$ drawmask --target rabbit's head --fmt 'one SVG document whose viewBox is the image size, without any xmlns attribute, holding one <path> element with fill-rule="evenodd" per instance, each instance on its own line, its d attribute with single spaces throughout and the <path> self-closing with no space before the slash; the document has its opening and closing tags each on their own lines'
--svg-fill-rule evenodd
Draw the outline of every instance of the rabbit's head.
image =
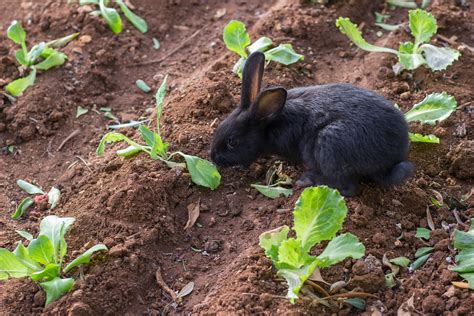
<svg viewBox="0 0 474 316">
<path fill-rule="evenodd" d="M 285 104 L 287 95 L 287 91 L 282 88 L 271 88 L 261 91 L 262 80 L 265 62 L 265 55 L 259 51 L 251 54 L 245 64 L 243 72 L 241 95 L 241 103 L 219 126 L 214 135 L 211 150 L 211 159 L 218 167 L 227 167 L 235 165 L 249 166 L 255 160 L 269 149 L 268 132 L 268 127 L 281 112 Z"/>
</svg>

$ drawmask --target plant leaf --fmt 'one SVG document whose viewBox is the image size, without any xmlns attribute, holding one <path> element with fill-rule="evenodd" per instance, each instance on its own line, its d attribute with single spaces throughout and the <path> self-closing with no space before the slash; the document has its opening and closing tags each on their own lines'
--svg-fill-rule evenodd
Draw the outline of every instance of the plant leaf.
<svg viewBox="0 0 474 316">
<path fill-rule="evenodd" d="M 63 295 L 71 290 L 74 284 L 74 279 L 72 278 L 62 279 L 58 277 L 50 281 L 39 283 L 46 293 L 46 301 L 45 306 L 57 300 Z"/>
<path fill-rule="evenodd" d="M 76 118 L 78 118 L 83 115 L 87 113 L 88 113 L 89 110 L 86 108 L 81 107 L 83 106 L 78 106 L 76 112 Z"/>
<path fill-rule="evenodd" d="M 376 26 L 378 26 L 383 29 L 387 31 L 393 31 L 399 29 L 401 26 L 401 24 L 394 25 L 390 24 L 382 23 L 375 23 Z"/>
<path fill-rule="evenodd" d="M 138 88 L 147 93 L 147 92 L 151 91 L 151 88 L 142 80 L 140 79 L 136 81 L 136 84 Z"/>
<path fill-rule="evenodd" d="M 156 131 L 160 136 L 160 120 L 163 109 L 164 99 L 166 95 L 167 84 L 167 80 L 168 76 L 166 75 L 162 83 L 157 91 L 155 95 L 155 100 L 156 120 Z"/>
<path fill-rule="evenodd" d="M 409 133 L 409 138 L 411 142 L 431 143 L 439 144 L 440 143 L 440 139 L 436 136 L 431 134 L 429 135 L 424 135 L 417 133 Z"/>
<path fill-rule="evenodd" d="M 267 37 L 263 36 L 249 46 L 247 48 L 250 54 L 257 51 L 262 52 L 266 51 L 269 47 L 273 44 L 271 39 Z"/>
<path fill-rule="evenodd" d="M 17 60 L 20 64 L 24 66 L 28 66 L 29 65 L 28 60 L 27 61 L 25 54 L 24 56 L 24 51 L 21 49 L 20 49 L 15 52 L 15 56 Z"/>
<path fill-rule="evenodd" d="M 96 154 L 100 156 L 104 153 L 106 143 L 111 142 L 118 142 L 123 141 L 127 142 L 130 146 L 132 146 L 137 150 L 146 152 L 145 147 L 131 140 L 131 139 L 124 135 L 120 133 L 116 132 L 110 132 L 106 134 L 105 134 L 101 140 L 96 150 Z"/>
<path fill-rule="evenodd" d="M 11 218 L 16 220 L 20 218 L 23 215 L 27 208 L 34 204 L 34 200 L 32 198 L 28 197 L 27 197 L 23 199 L 17 207 L 15 212 L 11 217 Z"/>
<path fill-rule="evenodd" d="M 401 256 L 402 257 L 397 257 L 390 260 L 390 262 L 394 264 L 399 266 L 406 267 L 410 264 L 410 259 L 409 259 L 405 257 Z"/>
<path fill-rule="evenodd" d="M 29 194 L 33 194 L 31 195 L 38 194 L 45 194 L 45 192 L 40 188 L 23 180 L 19 179 L 18 181 L 17 179 L 17 185 L 23 190 Z"/>
<path fill-rule="evenodd" d="M 22 237 L 28 240 L 29 241 L 30 241 L 34 239 L 33 234 L 32 236 L 29 232 L 22 230 L 16 230 L 17 233 Z"/>
<path fill-rule="evenodd" d="M 288 291 L 287 296 L 293 304 L 296 298 L 298 298 L 298 294 L 302 286 L 306 280 L 310 277 L 314 270 L 316 266 L 317 260 L 310 263 L 305 265 L 299 269 L 278 269 L 277 275 L 285 278 L 288 284 Z"/>
<path fill-rule="evenodd" d="M 26 33 L 21 24 L 21 23 L 16 20 L 13 20 L 7 30 L 7 37 L 15 43 L 21 45 L 25 43 L 26 39 Z"/>
<path fill-rule="evenodd" d="M 425 97 L 421 102 L 414 105 L 411 110 L 405 113 L 405 119 L 409 122 L 417 121 L 428 124 L 433 125 L 437 122 L 443 121 L 449 117 L 456 109 L 457 103 L 454 97 L 444 92 L 440 93 L 433 93 Z"/>
<path fill-rule="evenodd" d="M 344 302 L 362 311 L 364 311 L 366 308 L 366 302 L 364 299 L 358 298 L 348 298 L 350 299 L 345 299 Z"/>
<path fill-rule="evenodd" d="M 366 51 L 373 52 L 383 52 L 388 53 L 397 54 L 399 53 L 395 50 L 388 48 L 373 45 L 366 42 L 363 38 L 361 33 L 358 29 L 356 25 L 351 22 L 349 18 L 339 17 L 336 22 L 336 25 L 342 33 L 346 35 L 352 42 L 360 48 Z"/>
<path fill-rule="evenodd" d="M 26 60 L 31 64 L 35 62 L 37 58 L 39 58 L 44 49 L 45 49 L 46 45 L 44 42 L 40 42 L 39 44 L 34 45 L 28 53 L 26 57 Z"/>
<path fill-rule="evenodd" d="M 454 235 L 454 247 L 461 250 L 470 248 L 474 248 L 474 229 L 471 228 L 468 232 L 458 231 L 460 230 L 455 230 Z"/>
<path fill-rule="evenodd" d="M 40 235 L 37 239 L 33 239 L 30 243 L 27 248 L 29 254 L 32 259 L 44 265 L 47 265 L 55 262 L 55 253 L 52 241 L 48 237 L 44 235 Z"/>
<path fill-rule="evenodd" d="M 42 266 L 32 258 L 31 257 L 29 253 L 27 248 L 20 242 L 19 242 L 13 253 L 20 262 L 28 268 L 29 273 L 31 273 L 42 270 Z"/>
<path fill-rule="evenodd" d="M 296 203 L 294 213 L 294 228 L 297 238 L 301 240 L 303 248 L 305 252 L 309 251 L 314 245 L 324 240 L 331 240 L 340 229 L 347 214 L 347 208 L 344 199 L 337 190 L 328 188 L 327 186 L 319 186 L 305 189 Z"/>
<path fill-rule="evenodd" d="M 191 176 L 192 181 L 196 184 L 206 187 L 210 188 L 212 190 L 216 189 L 220 185 L 221 176 L 218 171 L 216 167 L 210 162 L 204 159 L 194 156 L 184 154 L 180 152 L 180 155 L 184 157 L 186 161 L 187 168 Z"/>
<path fill-rule="evenodd" d="M 423 56 L 420 52 L 414 51 L 415 49 L 413 42 L 404 42 L 400 43 L 398 55 L 399 63 L 406 69 L 411 70 L 415 69 L 424 64 L 426 64 L 426 61 Z"/>
<path fill-rule="evenodd" d="M 54 215 L 49 215 L 42 220 L 40 224 L 40 231 L 39 236 L 43 235 L 49 238 L 53 246 L 54 252 L 54 262 L 57 263 L 65 254 L 66 249 L 64 248 L 67 246 L 64 239 L 64 236 L 69 228 L 73 223 L 75 219 L 71 217 L 67 217 L 61 218 Z"/>
<path fill-rule="evenodd" d="M 411 9 L 417 8 L 417 4 L 412 0 L 387 0 L 386 2 L 391 5 L 393 6 L 407 8 L 413 8 Z"/>
<path fill-rule="evenodd" d="M 429 240 L 430 236 L 430 230 L 428 229 L 419 227 L 416 231 L 415 237 L 422 238 L 428 240 Z"/>
<path fill-rule="evenodd" d="M 415 38 L 415 46 L 421 43 L 428 42 L 435 33 L 436 35 L 437 28 L 437 24 L 436 20 L 432 14 L 421 9 L 409 10 L 409 26 L 412 34 Z"/>
<path fill-rule="evenodd" d="M 194 287 L 194 282 L 189 282 L 181 289 L 177 295 L 177 298 L 181 298 L 186 296 L 190 294 L 193 291 Z"/>
<path fill-rule="evenodd" d="M 262 194 L 272 199 L 279 198 L 277 197 L 283 196 L 288 197 L 292 195 L 293 194 L 293 190 L 292 189 L 288 189 L 280 186 L 270 186 L 255 184 L 251 184 L 251 187 L 253 187 L 257 190 Z"/>
<path fill-rule="evenodd" d="M 60 266 L 57 264 L 48 264 L 43 270 L 36 272 L 32 273 L 31 276 L 32 280 L 36 281 L 45 280 L 51 280 L 55 278 L 60 276 Z"/>
<path fill-rule="evenodd" d="M 154 38 L 152 40 L 153 44 L 153 48 L 156 50 L 158 50 L 160 47 L 160 43 L 158 39 Z"/>
<path fill-rule="evenodd" d="M 148 26 L 145 20 L 137 15 L 128 8 L 125 3 L 121 0 L 116 0 L 116 2 L 120 7 L 120 8 L 126 17 L 131 23 L 133 25 L 142 33 L 146 33 L 148 29 Z"/>
<path fill-rule="evenodd" d="M 52 68 L 63 64 L 67 60 L 67 56 L 65 54 L 58 51 L 54 51 L 53 53 L 48 56 L 45 60 L 35 65 L 35 68 L 46 71 Z"/>
<path fill-rule="evenodd" d="M 259 237 L 259 244 L 265 251 L 265 255 L 270 258 L 273 262 L 277 262 L 278 258 L 279 248 L 282 242 L 288 239 L 289 226 L 284 225 L 284 226 L 262 233 Z"/>
<path fill-rule="evenodd" d="M 265 52 L 265 59 L 268 60 L 277 62 L 285 65 L 289 65 L 304 59 L 304 56 L 295 52 L 291 44 L 280 44 L 279 46 L 269 50 Z"/>
<path fill-rule="evenodd" d="M 426 263 L 426 262 L 431 254 L 427 254 L 418 258 L 410 265 L 410 269 L 413 270 L 415 270 L 419 268 Z"/>
<path fill-rule="evenodd" d="M 424 44 L 420 46 L 420 50 L 423 54 L 425 58 L 427 65 L 434 71 L 445 70 L 449 66 L 455 61 L 458 60 L 461 54 L 457 50 L 447 47 L 440 48 L 429 44 Z"/>
<path fill-rule="evenodd" d="M 236 20 L 231 20 L 225 27 L 223 33 L 223 39 L 226 46 L 230 50 L 236 53 L 240 56 L 245 58 L 248 56 L 245 49 L 250 43 L 250 39 L 249 35 L 246 30 L 245 24 L 240 21 Z"/>
<path fill-rule="evenodd" d="M 274 265 L 279 269 L 283 268 L 287 268 L 298 269 L 305 265 L 308 256 L 302 248 L 301 240 L 292 238 L 290 238 L 282 241 L 279 247 L 278 251 L 278 260 Z"/>
<path fill-rule="evenodd" d="M 60 190 L 54 187 L 52 187 L 50 191 L 48 193 L 48 204 L 51 204 L 50 209 L 54 209 L 59 201 L 61 193 L 60 194 Z"/>
<path fill-rule="evenodd" d="M 90 261 L 91 256 L 96 252 L 102 250 L 106 250 L 107 252 L 108 248 L 103 244 L 97 244 L 86 251 L 77 257 L 71 262 L 63 269 L 63 272 L 66 273 L 72 269 L 73 268 L 81 264 L 88 264 Z"/>
<path fill-rule="evenodd" d="M 474 273 L 464 273 L 459 275 L 464 279 L 468 281 L 469 287 L 469 288 L 474 290 Z"/>
<path fill-rule="evenodd" d="M 133 156 L 143 151 L 133 146 L 128 146 L 127 148 L 121 149 L 116 151 L 117 155 L 121 157 L 128 158 Z"/>
<path fill-rule="evenodd" d="M 76 38 L 76 37 L 81 33 L 77 32 L 51 41 L 46 43 L 46 47 L 47 46 L 51 48 L 61 48 L 65 46 L 70 42 Z"/>
<path fill-rule="evenodd" d="M 7 92 L 11 95 L 15 97 L 17 96 L 21 96 L 26 89 L 34 84 L 36 77 L 36 69 L 33 67 L 30 72 L 28 76 L 18 79 L 15 80 L 9 83 L 5 88 Z"/>
<path fill-rule="evenodd" d="M 333 265 L 342 261 L 349 257 L 354 259 L 358 259 L 365 255 L 365 248 L 363 244 L 359 242 L 358 238 L 352 234 L 346 233 L 336 237 L 329 242 L 327 246 L 324 250 L 317 258 L 320 262 L 318 262 L 318 267 L 323 268 Z"/>
<path fill-rule="evenodd" d="M 166 158 L 167 154 L 168 144 L 164 143 L 163 142 L 159 134 L 156 133 L 152 131 L 147 127 L 144 125 L 140 125 L 139 128 L 138 128 L 142 137 L 145 141 L 147 145 L 151 147 L 151 155 L 152 159 L 158 159 L 158 155 L 164 159 Z"/>
<path fill-rule="evenodd" d="M 106 21 L 113 33 L 117 33 L 115 34 L 121 33 L 122 29 L 122 21 L 116 9 L 106 7 L 104 0 L 99 0 L 99 6 L 101 15 Z"/>
<path fill-rule="evenodd" d="M 234 64 L 233 68 L 233 72 L 238 75 L 239 78 L 242 79 L 243 69 L 244 66 L 246 61 L 247 61 L 247 58 L 243 57 L 240 57 L 238 61 Z"/>
<path fill-rule="evenodd" d="M 418 258 L 427 254 L 431 253 L 433 249 L 433 247 L 422 247 L 418 249 L 417 250 L 415 254 L 415 258 Z"/>
<path fill-rule="evenodd" d="M 10 278 L 19 278 L 28 276 L 30 273 L 30 269 L 26 266 L 12 253 L 6 249 L 0 247 L 0 280 L 6 280 Z"/>
</svg>

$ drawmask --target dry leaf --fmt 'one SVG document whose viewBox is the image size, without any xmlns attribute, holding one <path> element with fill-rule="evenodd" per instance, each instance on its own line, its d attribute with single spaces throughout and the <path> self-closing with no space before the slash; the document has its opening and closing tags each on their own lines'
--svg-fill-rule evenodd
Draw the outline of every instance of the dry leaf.
<svg viewBox="0 0 474 316">
<path fill-rule="evenodd" d="M 190 281 L 192 282 L 190 282 L 184 286 L 181 290 L 177 295 L 178 298 L 182 298 L 188 295 L 193 291 L 194 287 L 194 282 Z"/>
<path fill-rule="evenodd" d="M 397 316 L 411 316 L 412 314 L 409 308 L 414 309 L 414 292 L 411 297 L 405 302 L 401 305 L 397 311 Z"/>
<path fill-rule="evenodd" d="M 194 203 L 189 204 L 187 208 L 188 210 L 188 220 L 184 228 L 185 230 L 191 228 L 195 223 L 200 214 L 200 198 L 196 204 Z"/>
<path fill-rule="evenodd" d="M 469 284 L 466 282 L 451 282 L 453 285 L 459 288 L 465 289 L 469 289 Z"/>
<path fill-rule="evenodd" d="M 219 8 L 214 16 L 214 19 L 219 19 L 224 16 L 227 12 L 226 8 L 221 8 L 220 10 Z"/>
<path fill-rule="evenodd" d="M 435 227 L 430 210 L 428 205 L 426 209 L 427 219 L 427 223 L 429 227 L 431 230 L 435 230 Z"/>
<path fill-rule="evenodd" d="M 327 282 L 323 279 L 321 275 L 320 270 L 318 267 L 316 267 L 312 274 L 308 279 L 312 281 L 322 282 L 323 283 L 327 285 L 331 285 L 331 284 Z"/>
</svg>

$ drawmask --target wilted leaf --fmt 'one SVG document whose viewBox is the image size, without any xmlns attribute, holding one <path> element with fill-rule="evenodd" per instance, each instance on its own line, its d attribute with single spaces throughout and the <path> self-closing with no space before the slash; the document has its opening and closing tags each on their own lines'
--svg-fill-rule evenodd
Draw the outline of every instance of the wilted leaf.
<svg viewBox="0 0 474 316">
<path fill-rule="evenodd" d="M 19 179 L 18 181 L 17 179 L 17 185 L 23 190 L 29 194 L 33 194 L 31 195 L 38 194 L 45 194 L 45 192 L 40 188 L 23 180 Z"/>
<path fill-rule="evenodd" d="M 184 228 L 184 230 L 191 228 L 195 223 L 200 214 L 200 198 L 197 203 L 195 203 L 189 204 L 187 208 L 188 212 L 188 219 L 186 224 Z"/>
<path fill-rule="evenodd" d="M 177 297 L 178 299 L 184 297 L 188 295 L 193 291 L 194 287 L 194 282 L 190 282 L 186 284 L 177 295 Z"/>
<path fill-rule="evenodd" d="M 78 118 L 83 115 L 87 113 L 88 113 L 89 110 L 86 108 L 84 108 L 80 106 L 78 106 L 76 112 L 76 118 Z"/>
<path fill-rule="evenodd" d="M 52 187 L 50 191 L 48 193 L 48 204 L 50 205 L 50 209 L 54 209 L 59 201 L 61 193 L 60 194 L 60 190 L 54 187 Z"/>
<path fill-rule="evenodd" d="M 422 238 L 428 240 L 429 240 L 430 236 L 430 230 L 425 228 L 420 228 L 419 226 L 416 231 L 415 237 Z"/>
<path fill-rule="evenodd" d="M 399 266 L 406 267 L 410 264 L 410 259 L 407 258 L 402 256 L 396 258 L 390 259 L 390 262 L 394 264 Z"/>
<path fill-rule="evenodd" d="M 142 80 L 140 79 L 136 81 L 136 84 L 138 88 L 145 92 L 146 92 L 146 93 L 151 91 L 151 88 Z"/>
<path fill-rule="evenodd" d="M 16 220 L 17 219 L 18 219 L 23 215 L 27 208 L 34 204 L 34 200 L 31 198 L 29 197 L 27 197 L 23 199 L 17 207 L 15 212 L 12 216 L 11 218 Z"/>
<path fill-rule="evenodd" d="M 262 194 L 268 197 L 273 199 L 277 198 L 281 196 L 289 197 L 293 194 L 293 190 L 278 186 L 270 186 L 255 184 L 251 184 L 251 187 L 253 187 L 257 190 Z"/>
</svg>

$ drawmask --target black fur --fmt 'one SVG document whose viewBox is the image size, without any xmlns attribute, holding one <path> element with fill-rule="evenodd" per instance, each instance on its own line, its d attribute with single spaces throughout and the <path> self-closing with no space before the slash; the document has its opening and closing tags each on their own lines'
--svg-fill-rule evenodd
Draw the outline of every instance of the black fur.
<svg viewBox="0 0 474 316">
<path fill-rule="evenodd" d="M 215 133 L 211 150 L 211 158 L 220 168 L 235 165 L 248 166 L 260 156 L 276 154 L 294 163 L 303 163 L 307 170 L 296 184 L 303 186 L 324 184 L 338 189 L 343 195 L 350 196 L 358 194 L 360 181 L 372 181 L 380 185 L 387 186 L 400 184 L 412 174 L 414 166 L 407 159 L 409 149 L 408 126 L 401 112 L 395 108 L 391 102 L 373 92 L 347 84 L 328 84 L 317 86 L 291 89 L 284 93 L 282 88 L 262 91 L 251 104 L 242 104 L 223 121 Z M 253 70 L 255 55 L 263 64 L 261 53 L 253 53 L 244 68 L 244 78 L 258 76 L 259 69 Z M 264 100 L 261 96 L 265 93 L 271 97 Z M 243 83 L 243 89 L 248 89 L 250 85 Z"/>
</svg>

